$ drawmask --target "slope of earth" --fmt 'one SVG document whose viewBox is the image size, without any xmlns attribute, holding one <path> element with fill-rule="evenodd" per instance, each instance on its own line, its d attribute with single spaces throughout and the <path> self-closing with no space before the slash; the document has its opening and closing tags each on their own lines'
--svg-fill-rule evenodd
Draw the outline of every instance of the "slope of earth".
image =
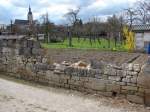
<svg viewBox="0 0 150 112">
<path fill-rule="evenodd" d="M 141 60 L 144 64 L 146 59 L 147 59 L 147 55 L 145 54 L 139 53 L 135 53 L 119 52 L 102 51 L 96 50 L 86 50 L 70 49 L 48 49 L 47 50 L 46 49 L 47 55 L 52 63 L 54 62 L 58 62 L 59 63 L 63 61 L 76 62 L 82 60 L 88 62 L 92 61 L 90 60 L 99 61 L 103 61 L 107 63 L 111 63 L 113 64 L 120 65 L 124 63 L 135 62 L 133 61 L 137 60 L 136 63 L 141 63 Z M 144 58 L 144 60 L 141 59 Z M 137 59 L 140 58 L 139 60 Z"/>
</svg>

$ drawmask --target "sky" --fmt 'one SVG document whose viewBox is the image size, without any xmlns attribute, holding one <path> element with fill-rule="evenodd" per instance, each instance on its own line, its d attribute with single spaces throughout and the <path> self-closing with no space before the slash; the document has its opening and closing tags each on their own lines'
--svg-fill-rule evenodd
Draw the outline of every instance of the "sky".
<svg viewBox="0 0 150 112">
<path fill-rule="evenodd" d="M 49 19 L 53 22 L 57 24 L 62 24 L 66 23 L 67 20 L 66 20 L 64 15 L 70 10 L 68 9 L 76 9 L 80 6 L 81 10 L 79 14 L 80 18 L 86 21 L 87 19 L 88 21 L 90 17 L 91 18 L 96 16 L 101 17 L 106 17 L 115 13 L 117 13 L 129 7 L 133 6 L 133 4 L 138 0 L 0 0 L 0 24 L 9 24 L 10 22 L 10 20 L 21 19 L 27 19 L 28 8 L 29 6 L 30 5 L 32 9 L 34 19 L 39 20 L 41 19 L 41 16 L 47 12 L 48 12 L 49 16 Z"/>
</svg>

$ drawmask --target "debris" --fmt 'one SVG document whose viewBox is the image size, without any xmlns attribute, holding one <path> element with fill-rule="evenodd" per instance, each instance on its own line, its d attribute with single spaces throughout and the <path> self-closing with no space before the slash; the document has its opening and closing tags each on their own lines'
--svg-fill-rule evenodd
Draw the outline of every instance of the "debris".
<svg viewBox="0 0 150 112">
<path fill-rule="evenodd" d="M 91 67 L 91 65 L 85 62 L 81 61 L 78 62 L 73 64 L 72 63 L 71 67 L 80 68 L 86 69 L 90 69 Z"/>
</svg>

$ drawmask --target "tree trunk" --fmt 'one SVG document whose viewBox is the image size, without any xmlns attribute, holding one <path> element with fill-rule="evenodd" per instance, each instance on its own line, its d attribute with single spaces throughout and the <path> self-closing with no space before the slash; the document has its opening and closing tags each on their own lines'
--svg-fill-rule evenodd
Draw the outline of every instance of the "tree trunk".
<svg viewBox="0 0 150 112">
<path fill-rule="evenodd" d="M 72 39 L 71 32 L 68 32 L 69 40 L 69 47 L 72 47 Z"/>
</svg>

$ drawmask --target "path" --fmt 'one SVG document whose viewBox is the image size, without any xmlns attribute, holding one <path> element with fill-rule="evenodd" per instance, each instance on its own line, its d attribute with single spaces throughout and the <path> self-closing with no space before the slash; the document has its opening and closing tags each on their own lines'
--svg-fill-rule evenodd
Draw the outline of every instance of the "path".
<svg viewBox="0 0 150 112">
<path fill-rule="evenodd" d="M 33 84 L 32 85 L 23 81 L 22 82 L 14 80 L 12 81 L 5 78 L 0 78 L 0 112 L 150 112 L 150 110 L 147 110 L 142 106 L 137 105 L 129 103 L 125 100 L 113 99 L 109 98 L 97 97 L 90 95 L 84 95 L 78 92 L 61 89 L 56 89 L 54 88 L 41 86 Z"/>
</svg>

